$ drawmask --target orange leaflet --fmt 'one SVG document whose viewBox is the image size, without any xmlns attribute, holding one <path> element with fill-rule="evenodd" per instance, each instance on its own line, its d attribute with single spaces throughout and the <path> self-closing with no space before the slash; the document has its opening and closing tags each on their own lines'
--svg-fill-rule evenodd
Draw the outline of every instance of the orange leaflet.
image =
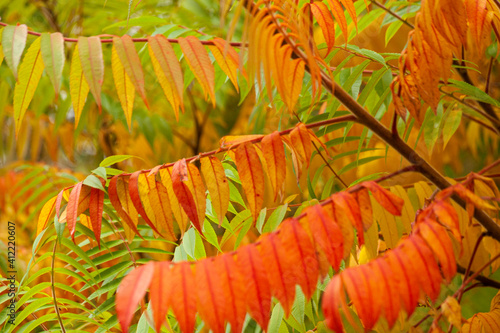
<svg viewBox="0 0 500 333">
<path fill-rule="evenodd" d="M 115 36 L 113 39 L 113 45 L 120 60 L 128 76 L 141 96 L 147 108 L 149 109 L 149 105 L 146 96 L 144 84 L 144 76 L 140 60 L 131 37 L 127 35 L 125 35 L 120 38 Z"/>
<path fill-rule="evenodd" d="M 104 192 L 96 188 L 91 188 L 90 190 L 89 213 L 93 231 L 99 247 L 100 249 L 100 243 L 101 227 L 103 211 L 104 197 Z"/>
<path fill-rule="evenodd" d="M 148 225 L 157 233 L 160 234 L 160 233 L 155 224 L 151 220 L 145 210 L 141 201 L 139 190 L 139 178 L 141 174 L 141 170 L 135 172 L 130 176 L 129 185 L 129 192 L 131 200 L 133 204 L 137 211 Z"/>
<path fill-rule="evenodd" d="M 364 244 L 364 236 L 361 212 L 358 204 L 354 197 L 350 193 L 346 192 L 338 192 L 331 197 L 334 204 L 342 209 L 343 214 L 345 214 L 352 224 L 357 231 L 358 241 L 360 246 Z"/>
<path fill-rule="evenodd" d="M 155 270 L 153 262 L 147 264 L 133 270 L 123 279 L 118 288 L 116 294 L 116 308 L 118 321 L 120 322 L 122 332 L 127 332 L 130 325 L 138 304 L 145 295 L 154 274 Z"/>
<path fill-rule="evenodd" d="M 223 221 L 229 206 L 229 187 L 223 166 L 219 159 L 213 156 L 201 159 L 201 170 L 207 187 L 211 197 L 212 206 L 219 220 L 219 226 Z"/>
<path fill-rule="evenodd" d="M 346 269 L 342 274 L 342 278 L 347 292 L 358 312 L 359 317 L 365 329 L 370 330 L 375 324 L 380 314 L 380 308 L 374 307 L 373 303 L 375 299 L 372 294 L 372 290 L 370 287 L 369 276 L 366 276 L 365 270 L 365 266 L 358 266 L 351 269 Z"/>
<path fill-rule="evenodd" d="M 354 243 L 354 233 L 352 221 L 347 216 L 343 209 L 339 209 L 338 205 L 332 201 L 331 204 L 327 205 L 323 207 L 324 211 L 328 213 L 328 214 L 336 223 L 340 229 L 343 242 L 343 258 L 346 259 L 349 257 L 351 249 Z"/>
<path fill-rule="evenodd" d="M 104 66 L 101 43 L 100 38 L 96 36 L 90 37 L 86 37 L 80 36 L 78 39 L 78 44 L 80 60 L 84 76 L 89 86 L 89 88 L 97 103 L 100 111 L 101 111 L 101 88 L 104 77 Z"/>
<path fill-rule="evenodd" d="M 269 318 L 269 314 L 271 306 L 271 292 L 269 282 L 267 279 L 266 269 L 263 265 L 263 263 L 255 244 L 250 244 L 239 249 L 237 257 L 237 265 L 242 275 L 245 288 L 245 297 L 248 311 L 251 315 L 265 332 L 267 329 Z"/>
<path fill-rule="evenodd" d="M 307 208 L 307 219 L 309 230 L 313 237 L 314 241 L 318 244 L 320 249 L 326 256 L 330 264 L 336 271 L 339 269 L 344 253 L 344 241 L 342 235 L 341 230 L 334 219 L 326 213 L 321 205 L 315 205 Z"/>
<path fill-rule="evenodd" d="M 47 201 L 42 208 L 39 215 L 37 226 L 37 231 L 36 236 L 38 236 L 46 227 L 47 226 L 55 206 L 55 201 L 56 203 L 57 196 L 54 196 Z"/>
<path fill-rule="evenodd" d="M 332 278 L 325 291 L 325 295 L 322 300 L 322 307 L 325 318 L 324 323 L 331 329 L 336 332 L 344 332 L 344 328 L 342 323 L 342 319 L 339 310 L 341 303 L 341 298 L 345 298 L 345 293 L 342 287 L 342 280 L 340 275 L 334 275 Z M 336 297 L 325 297 L 327 296 L 331 296 L 333 295 Z"/>
<path fill-rule="evenodd" d="M 346 42 L 347 44 L 348 38 L 348 30 L 347 21 L 342 6 L 338 0 L 328 0 L 332 13 L 340 27 L 344 36 Z"/>
<path fill-rule="evenodd" d="M 133 204 L 129 204 L 125 181 L 117 175 L 112 177 L 108 186 L 108 194 L 111 203 L 117 212 L 120 217 L 124 220 L 130 229 L 140 236 L 136 226 L 137 224 L 136 216 L 137 212 L 133 206 Z M 126 206 L 126 210 L 124 210 L 121 202 L 119 198 L 119 192 L 123 198 L 123 195 L 125 195 L 124 201 Z M 134 219 L 129 216 L 130 213 Z"/>
<path fill-rule="evenodd" d="M 435 200 L 432 206 L 434 214 L 435 214 L 440 222 L 451 230 L 452 233 L 456 240 L 461 243 L 462 237 L 460 231 L 459 222 L 459 218 L 457 213 L 453 206 L 449 202 L 442 200 Z"/>
<path fill-rule="evenodd" d="M 308 165 L 309 167 L 309 163 L 312 153 L 312 142 L 308 131 L 306 127 L 302 122 L 298 126 L 291 131 L 290 136 L 291 143 L 295 149 L 302 163 L 305 163 L 307 169 Z"/>
<path fill-rule="evenodd" d="M 327 45 L 327 52 L 325 56 L 330 53 L 331 50 L 335 43 L 335 28 L 332 16 L 327 6 L 322 2 L 315 2 L 310 4 L 312 14 L 313 14 L 321 29 Z"/>
<path fill-rule="evenodd" d="M 241 64 L 240 61 L 240 57 L 239 55 L 231 45 L 227 43 L 225 39 L 219 38 L 215 38 L 211 40 L 217 47 L 224 56 L 224 57 L 229 59 L 229 63 L 233 63 L 235 67 L 240 70 L 241 74 L 247 79 L 249 78 L 245 69 Z"/>
<path fill-rule="evenodd" d="M 183 85 L 184 85 L 181 67 L 172 47 L 167 38 L 160 34 L 148 38 L 148 48 L 153 67 L 159 82 L 169 102 L 174 110 L 177 121 L 178 119 L 178 111 L 179 105 L 184 113 L 183 96 Z"/>
<path fill-rule="evenodd" d="M 202 224 L 203 220 L 200 221 L 198 210 L 195 200 L 191 191 L 187 184 L 188 181 L 190 180 L 188 174 L 188 170 L 185 159 L 183 159 L 176 162 L 173 167 L 172 174 L 172 180 L 173 190 L 178 200 L 188 217 L 199 232 L 202 234 Z"/>
<path fill-rule="evenodd" d="M 246 314 L 246 306 L 244 298 L 246 291 L 245 285 L 243 283 L 243 278 L 237 267 L 232 254 L 227 254 L 216 257 L 213 264 L 216 266 L 217 274 L 220 278 L 222 285 L 222 290 L 226 304 L 225 309 L 225 317 L 230 324 L 232 331 L 238 333 L 242 331 L 242 329 Z"/>
<path fill-rule="evenodd" d="M 354 0 L 340 0 L 348 12 L 352 19 L 357 29 L 357 17 L 355 7 L 353 1 Z"/>
<path fill-rule="evenodd" d="M 292 276 L 301 287 L 306 299 L 310 299 L 315 291 L 319 275 L 319 270 L 318 263 L 314 247 L 308 234 L 296 219 L 288 220 L 288 223 L 283 222 L 279 234 L 285 253 L 285 257 L 289 259 L 286 261 L 294 271 Z"/>
<path fill-rule="evenodd" d="M 155 180 L 155 175 L 154 174 L 145 177 L 147 183 L 148 189 L 148 194 L 149 202 L 156 218 L 157 228 L 163 233 L 165 230 L 167 233 L 168 239 L 176 240 L 177 238 L 174 233 L 172 212 L 169 201 L 168 192 L 166 188 L 162 183 Z"/>
<path fill-rule="evenodd" d="M 286 91 L 285 95 L 282 96 L 289 110 L 293 111 L 295 106 L 297 102 L 302 89 L 303 79 L 305 71 L 305 62 L 301 59 L 296 59 L 294 60 L 290 60 L 284 61 L 284 69 L 283 73 L 284 79 L 284 84 Z"/>
<path fill-rule="evenodd" d="M 465 5 L 469 26 L 470 31 L 476 45 L 475 46 L 478 50 L 478 54 L 482 54 L 486 43 L 486 39 L 489 35 L 488 34 L 490 29 L 491 15 L 488 15 L 488 11 L 486 7 L 487 0 L 466 0 Z"/>
<path fill-rule="evenodd" d="M 254 146 L 248 143 L 239 146 L 236 150 L 235 153 L 236 164 L 244 191 L 249 204 L 249 208 L 255 221 L 259 214 L 263 203 L 264 187 L 264 176 L 261 164 L 257 153 Z"/>
<path fill-rule="evenodd" d="M 383 207 L 391 214 L 396 216 L 400 216 L 402 209 L 404 205 L 404 200 L 395 195 L 389 191 L 385 189 L 377 183 L 373 181 L 366 181 L 360 184 L 371 191 L 376 201 Z"/>
<path fill-rule="evenodd" d="M 398 317 L 400 307 L 400 300 L 397 289 L 393 286 L 391 281 L 392 273 L 386 260 L 374 260 L 369 265 L 371 275 L 370 278 L 370 282 L 374 282 L 370 286 L 375 298 L 379 300 L 378 304 L 373 306 L 380 306 L 382 310 L 382 314 L 387 320 L 389 327 L 392 327 L 395 323 Z"/>
<path fill-rule="evenodd" d="M 271 233 L 262 237 L 260 245 L 260 253 L 264 267 L 266 267 L 267 275 L 272 293 L 282 305 L 286 317 L 289 316 L 295 297 L 295 281 L 293 267 L 296 263 L 292 263 L 289 259 L 280 238 L 275 234 Z"/>
<path fill-rule="evenodd" d="M 230 147 L 230 146 L 244 143 L 259 139 L 263 137 L 263 135 L 240 135 L 236 136 L 225 136 L 220 139 L 219 144 L 221 148 L 225 148 Z"/>
<path fill-rule="evenodd" d="M 171 281 L 170 262 L 154 262 L 154 274 L 151 281 L 150 290 L 151 303 L 156 331 L 160 333 L 162 324 L 165 322 L 165 318 L 172 301 L 170 297 L 173 291 Z"/>
<path fill-rule="evenodd" d="M 171 299 L 176 301 L 171 302 L 171 306 L 180 328 L 182 332 L 193 332 L 195 327 L 196 320 L 196 307 L 197 303 L 196 296 L 196 292 L 193 292 L 193 287 L 196 286 L 190 262 L 183 262 L 181 263 L 175 264 L 171 270 L 171 282 L 172 290 Z"/>
<path fill-rule="evenodd" d="M 212 101 L 214 108 L 216 104 L 214 87 L 215 89 L 215 74 L 214 69 L 207 52 L 203 45 L 196 37 L 192 36 L 178 38 L 179 45 L 184 53 L 186 59 L 189 66 L 202 87 L 205 95 L 209 95 Z"/>
<path fill-rule="evenodd" d="M 283 144 L 279 132 L 276 131 L 271 134 L 267 135 L 262 139 L 261 144 L 262 149 L 267 168 L 268 175 L 274 190 L 274 202 L 276 200 L 278 193 L 282 193 L 286 176 L 286 162 Z"/>
<path fill-rule="evenodd" d="M 213 259 L 206 259 L 197 262 L 196 267 L 195 277 L 197 285 L 196 290 L 198 302 L 198 307 L 201 318 L 214 333 L 225 333 L 225 316 L 226 312 L 225 308 L 227 300 L 225 298 L 223 292 L 222 282 L 216 271 L 215 265 L 213 265 Z"/>
</svg>

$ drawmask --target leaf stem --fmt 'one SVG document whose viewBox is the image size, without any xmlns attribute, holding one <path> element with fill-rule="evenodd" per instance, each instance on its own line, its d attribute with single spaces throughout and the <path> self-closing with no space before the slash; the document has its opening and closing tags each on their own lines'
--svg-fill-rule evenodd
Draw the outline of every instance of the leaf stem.
<svg viewBox="0 0 500 333">
<path fill-rule="evenodd" d="M 385 11 L 389 14 L 397 19 L 412 29 L 415 29 L 415 26 L 407 21 L 408 20 L 404 19 L 400 16 L 386 7 L 382 4 L 374 0 L 370 0 L 372 3 Z"/>
</svg>

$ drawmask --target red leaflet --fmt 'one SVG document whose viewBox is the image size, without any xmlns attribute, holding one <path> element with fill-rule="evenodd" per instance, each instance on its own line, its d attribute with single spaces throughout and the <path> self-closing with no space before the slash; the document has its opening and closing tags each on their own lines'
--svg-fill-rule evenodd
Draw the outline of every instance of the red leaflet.
<svg viewBox="0 0 500 333">
<path fill-rule="evenodd" d="M 202 228 L 205 217 L 206 205 L 206 190 L 203 183 L 200 173 L 198 169 L 195 165 L 190 163 L 191 164 L 187 164 L 188 180 L 187 184 L 190 190 L 193 194 L 193 199 L 194 199 L 198 216 L 198 219 Z"/>
<path fill-rule="evenodd" d="M 289 261 L 283 245 L 279 237 L 275 234 L 269 234 L 261 237 L 260 253 L 264 267 L 266 268 L 268 280 L 273 296 L 275 296 L 282 305 L 286 317 L 289 316 L 295 297 L 295 275 L 293 269 L 293 264 L 297 264 Z"/>
<path fill-rule="evenodd" d="M 218 276 L 222 284 L 222 289 L 226 305 L 224 317 L 230 323 L 232 332 L 240 333 L 242 329 L 246 314 L 246 309 L 245 296 L 246 291 L 241 274 L 231 253 L 217 257 L 214 261 Z"/>
<path fill-rule="evenodd" d="M 90 195 L 89 210 L 90 220 L 92 224 L 92 229 L 94 232 L 95 237 L 97 241 L 98 246 L 100 249 L 100 243 L 101 227 L 103 211 L 104 196 L 104 192 L 96 188 L 90 188 Z"/>
<path fill-rule="evenodd" d="M 413 265 L 415 268 L 415 272 L 420 281 L 421 288 L 434 302 L 439 294 L 440 286 L 442 279 L 438 266 L 434 258 L 434 255 L 425 242 L 421 237 L 410 237 L 408 242 L 404 243 L 406 246 L 401 249 L 406 255 L 406 259 L 405 266 Z"/>
<path fill-rule="evenodd" d="M 256 220 L 260 212 L 263 203 L 264 187 L 264 176 L 261 164 L 257 153 L 253 145 L 247 143 L 239 146 L 235 152 L 236 163 L 244 191 L 249 204 L 249 208 L 255 221 Z"/>
<path fill-rule="evenodd" d="M 309 229 L 313 236 L 314 240 L 325 254 L 332 267 L 337 271 L 338 271 L 344 252 L 344 242 L 341 231 L 335 220 L 331 217 L 328 216 L 321 205 L 310 206 L 306 211 L 307 213 L 307 220 L 309 224 Z"/>
<path fill-rule="evenodd" d="M 196 286 L 190 263 L 186 262 L 175 264 L 171 270 L 172 277 L 171 278 L 172 285 L 171 286 L 172 290 L 171 299 L 176 301 L 171 301 L 171 306 L 174 313 L 179 324 L 181 331 L 186 333 L 193 332 L 195 327 L 196 307 L 196 292 L 192 289 Z"/>
<path fill-rule="evenodd" d="M 294 270 L 293 277 L 301 287 L 306 299 L 310 299 L 315 291 L 319 275 L 319 271 L 318 262 L 314 247 L 309 236 L 297 220 L 293 219 L 294 220 L 287 220 L 288 223 L 283 222 L 279 234 L 283 248 L 285 252 L 285 257 L 289 259 L 284 262 L 291 265 L 291 268 Z"/>
<path fill-rule="evenodd" d="M 449 284 L 456 273 L 456 265 L 452 242 L 449 237 L 442 237 L 446 234 L 446 230 L 437 223 L 424 222 L 417 224 L 418 231 L 429 247 L 434 253 L 439 262 L 441 269 L 446 280 Z"/>
<path fill-rule="evenodd" d="M 142 204 L 139 192 L 139 177 L 141 174 L 141 170 L 135 172 L 130 176 L 129 185 L 129 193 L 133 204 L 137 211 L 142 217 L 147 224 L 156 232 L 161 235 L 161 234 L 158 230 L 155 225 L 150 219 L 147 214 Z"/>
<path fill-rule="evenodd" d="M 189 181 L 188 171 L 185 159 L 183 159 L 176 162 L 173 167 L 172 174 L 172 183 L 174 192 L 179 202 L 189 218 L 198 231 L 202 234 L 202 227 L 201 223 L 204 221 L 200 221 L 196 204 L 194 197 L 186 183 Z"/>
<path fill-rule="evenodd" d="M 404 200 L 389 191 L 385 189 L 377 183 L 373 181 L 366 181 L 362 183 L 362 187 L 363 186 L 371 191 L 376 201 L 390 213 L 393 215 L 400 216 L 402 209 L 404 205 Z"/>
<path fill-rule="evenodd" d="M 124 187 L 124 181 L 117 175 L 112 177 L 108 186 L 108 194 L 111 203 L 117 212 L 118 214 L 135 233 L 140 236 L 135 223 L 134 223 L 129 215 L 129 211 L 125 211 L 123 208 L 118 195 L 117 185 Z"/>
<path fill-rule="evenodd" d="M 213 259 L 205 259 L 196 263 L 196 290 L 198 298 L 198 308 L 201 318 L 214 333 L 225 333 L 225 316 L 226 312 L 225 308 L 227 300 L 225 299 L 223 291 L 222 282 L 213 263 Z"/>
<path fill-rule="evenodd" d="M 262 139 L 261 144 L 263 155 L 266 162 L 267 170 L 270 181 L 274 190 L 274 202 L 276 200 L 278 193 L 282 193 L 286 176 L 286 159 L 282 140 L 279 132 L 276 131 L 271 134 L 267 135 Z"/>
<path fill-rule="evenodd" d="M 151 303 L 155 324 L 156 331 L 160 332 L 162 324 L 165 322 L 166 315 L 172 301 L 170 297 L 172 293 L 172 279 L 170 267 L 170 262 L 154 262 L 154 274 L 151 281 L 150 291 Z"/>
<path fill-rule="evenodd" d="M 56 214 L 59 219 L 60 216 L 60 208 L 63 197 L 64 191 L 67 189 L 63 189 L 58 193 L 57 198 L 55 204 Z"/>
<path fill-rule="evenodd" d="M 118 288 L 116 294 L 116 308 L 118 320 L 121 326 L 122 332 L 127 332 L 138 304 L 145 295 L 146 291 L 149 286 L 155 271 L 153 262 L 152 262 L 133 270 L 123 279 Z"/>
<path fill-rule="evenodd" d="M 267 279 L 266 268 L 264 267 L 258 251 L 255 245 L 251 244 L 240 248 L 238 252 L 237 262 L 239 270 L 243 277 L 243 284 L 245 287 L 245 295 L 247 307 L 249 313 L 261 327 L 263 330 L 267 330 L 268 323 L 271 304 L 271 294 L 269 282 Z"/>
<path fill-rule="evenodd" d="M 78 207 L 80 199 L 80 194 L 82 187 L 83 183 L 79 181 L 74 187 L 70 195 L 68 200 L 67 211 L 67 223 L 71 236 L 74 242 L 74 237 L 76 222 L 78 215 L 77 210 L 78 212 Z"/>
</svg>

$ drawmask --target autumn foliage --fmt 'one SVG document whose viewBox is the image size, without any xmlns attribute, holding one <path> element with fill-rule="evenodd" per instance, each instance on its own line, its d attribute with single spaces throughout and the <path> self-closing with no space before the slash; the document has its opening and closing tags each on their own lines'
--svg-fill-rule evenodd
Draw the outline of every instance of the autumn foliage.
<svg viewBox="0 0 500 333">
<path fill-rule="evenodd" d="M 497 0 L 431 0 L 411 2 L 333 0 L 304 2 L 266 1 L 220 2 L 220 25 L 228 28 L 224 35 L 162 23 L 152 33 L 66 37 L 62 32 L 38 33 L 24 24 L 2 23 L 0 65 L 4 58 L 13 87 L 8 125 L 20 156 L 28 140 L 45 146 L 30 155 L 58 156 L 53 141 L 61 143 L 69 161 L 74 161 L 72 139 L 95 129 L 104 160 L 85 177 L 73 171 L 54 171 L 43 167 L 24 166 L 0 175 L 0 207 L 9 219 L 24 219 L 33 233 L 32 257 L 19 284 L 20 316 L 6 331 L 46 329 L 45 322 L 62 331 L 171 331 L 192 332 L 204 329 L 217 333 L 251 331 L 258 325 L 262 331 L 346 331 L 346 326 L 361 331 L 420 330 L 423 325 L 431 331 L 493 332 L 500 324 L 498 294 L 491 303 L 490 312 L 478 312 L 465 319 L 460 307 L 464 294 L 479 286 L 500 288 L 494 277 L 500 263 L 499 192 L 497 186 L 499 116 L 496 89 L 500 10 Z M 352 43 L 373 25 L 386 25 L 386 45 L 406 26 L 407 38 L 399 53 L 379 52 Z M 56 113 L 33 112 L 38 90 L 51 83 Z M 227 124 L 217 116 L 240 111 L 245 122 L 255 122 L 255 130 L 221 130 Z M 160 154 L 166 145 L 156 134 L 166 131 L 171 136 L 167 158 Z M 192 113 L 193 140 L 182 126 Z M 69 108 L 71 124 L 59 110 L 59 104 Z M 462 151 L 459 144 L 471 137 L 475 139 Z M 147 144 L 127 147 L 127 143 L 141 140 Z M 122 118 L 121 133 L 113 119 Z M 45 312 L 33 316 L 35 305 Z M 202 149 L 206 140 L 215 150 Z M 54 276 L 68 278 L 67 285 Z M 87 142 L 87 151 L 97 146 Z"/>
</svg>

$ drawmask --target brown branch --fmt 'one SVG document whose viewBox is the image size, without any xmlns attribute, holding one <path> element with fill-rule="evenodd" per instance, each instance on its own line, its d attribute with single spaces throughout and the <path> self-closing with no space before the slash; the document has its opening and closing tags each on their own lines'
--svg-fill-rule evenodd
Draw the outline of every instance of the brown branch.
<svg viewBox="0 0 500 333">
<path fill-rule="evenodd" d="M 497 289 L 500 289 L 500 282 L 496 281 L 481 275 L 479 275 L 475 277 L 475 280 L 480 281 L 483 286 L 490 287 Z M 465 274 L 466 269 L 463 267 L 459 265 L 457 265 L 457 272 L 461 274 Z"/>
</svg>

